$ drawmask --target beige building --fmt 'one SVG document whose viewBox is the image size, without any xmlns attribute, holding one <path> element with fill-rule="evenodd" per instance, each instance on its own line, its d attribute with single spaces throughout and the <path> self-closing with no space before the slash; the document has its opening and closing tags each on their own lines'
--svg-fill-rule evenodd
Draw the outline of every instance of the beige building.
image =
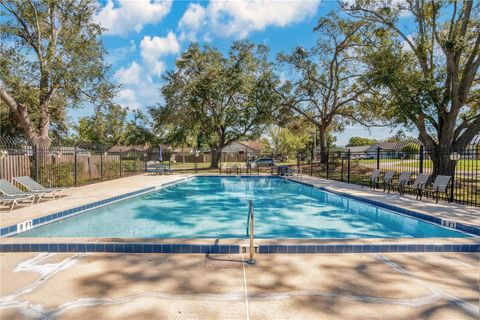
<svg viewBox="0 0 480 320">
<path fill-rule="evenodd" d="M 262 152 L 263 148 L 263 143 L 258 140 L 253 141 L 235 141 L 231 143 L 227 146 L 222 149 L 222 155 L 239 155 L 244 156 L 246 153 L 248 156 L 248 158 L 255 158 L 259 157 Z"/>
</svg>

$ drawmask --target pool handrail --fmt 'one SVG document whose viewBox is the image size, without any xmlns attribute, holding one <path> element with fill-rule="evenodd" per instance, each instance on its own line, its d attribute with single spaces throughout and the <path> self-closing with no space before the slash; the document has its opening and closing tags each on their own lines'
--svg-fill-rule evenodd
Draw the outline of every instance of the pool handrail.
<svg viewBox="0 0 480 320">
<path fill-rule="evenodd" d="M 254 213 L 253 200 L 249 200 L 248 220 L 247 221 L 247 233 L 250 237 L 250 247 L 249 260 L 247 260 L 247 263 L 251 264 L 255 264 L 254 255 Z"/>
</svg>

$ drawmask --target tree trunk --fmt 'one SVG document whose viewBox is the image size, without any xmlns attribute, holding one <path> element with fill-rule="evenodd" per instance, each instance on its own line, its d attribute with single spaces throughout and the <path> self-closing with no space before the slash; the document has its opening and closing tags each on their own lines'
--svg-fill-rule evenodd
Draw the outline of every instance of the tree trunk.
<svg viewBox="0 0 480 320">
<path fill-rule="evenodd" d="M 450 160 L 450 152 L 440 149 L 433 151 L 428 151 L 432 161 L 433 167 L 432 175 L 434 179 L 438 175 L 443 175 L 452 176 L 454 173 L 454 165 L 455 165 L 454 161 Z"/>
<path fill-rule="evenodd" d="M 319 127 L 319 137 L 320 157 L 320 162 L 324 164 L 327 163 L 328 156 L 327 155 L 327 138 L 326 131 L 323 127 Z"/>
<path fill-rule="evenodd" d="M 210 169 L 218 169 L 219 167 L 219 161 L 221 157 L 221 148 L 211 148 L 211 164 Z"/>
</svg>

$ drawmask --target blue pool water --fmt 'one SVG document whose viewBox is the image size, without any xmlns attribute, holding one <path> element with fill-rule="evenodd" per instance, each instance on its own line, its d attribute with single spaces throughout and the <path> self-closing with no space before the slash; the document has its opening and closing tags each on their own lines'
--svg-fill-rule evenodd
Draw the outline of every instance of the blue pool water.
<svg viewBox="0 0 480 320">
<path fill-rule="evenodd" d="M 362 202 L 277 178 L 261 177 L 198 177 L 193 179 L 146 194 L 86 212 L 77 216 L 43 226 L 18 235 L 22 237 L 112 237 L 135 238 L 239 238 L 246 237 L 246 228 L 249 199 L 253 199 L 255 211 L 255 230 L 256 238 L 389 238 L 412 237 L 418 238 L 439 237 L 465 237 L 465 234 L 405 216 Z"/>
</svg>

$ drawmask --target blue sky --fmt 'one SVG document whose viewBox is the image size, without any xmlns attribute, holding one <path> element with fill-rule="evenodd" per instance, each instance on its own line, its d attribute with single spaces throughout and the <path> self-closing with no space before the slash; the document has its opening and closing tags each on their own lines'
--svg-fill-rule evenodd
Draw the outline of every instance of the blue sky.
<svg viewBox="0 0 480 320">
<path fill-rule="evenodd" d="M 112 80 L 123 86 L 116 101 L 133 109 L 142 109 L 160 102 L 159 88 L 162 83 L 162 74 L 173 68 L 176 57 L 193 41 L 208 43 L 224 52 L 227 51 L 232 42 L 239 39 L 248 39 L 253 42 L 266 44 L 270 47 L 272 60 L 280 52 L 289 52 L 296 46 L 312 47 L 316 40 L 316 35 L 312 30 L 319 18 L 338 8 L 336 1 L 320 0 L 298 1 L 196 1 L 128 0 L 100 1 L 100 9 L 95 18 L 97 22 L 107 29 L 103 37 L 104 43 L 108 53 L 107 60 L 112 66 Z M 359 126 L 347 127 L 343 133 L 337 133 L 337 145 L 345 145 L 350 136 L 362 136 L 383 139 L 395 133 L 397 128 L 375 128 L 368 130 Z M 79 117 L 92 114 L 92 107 L 86 107 L 81 109 L 69 111 L 69 120 L 76 122 Z"/>
</svg>

